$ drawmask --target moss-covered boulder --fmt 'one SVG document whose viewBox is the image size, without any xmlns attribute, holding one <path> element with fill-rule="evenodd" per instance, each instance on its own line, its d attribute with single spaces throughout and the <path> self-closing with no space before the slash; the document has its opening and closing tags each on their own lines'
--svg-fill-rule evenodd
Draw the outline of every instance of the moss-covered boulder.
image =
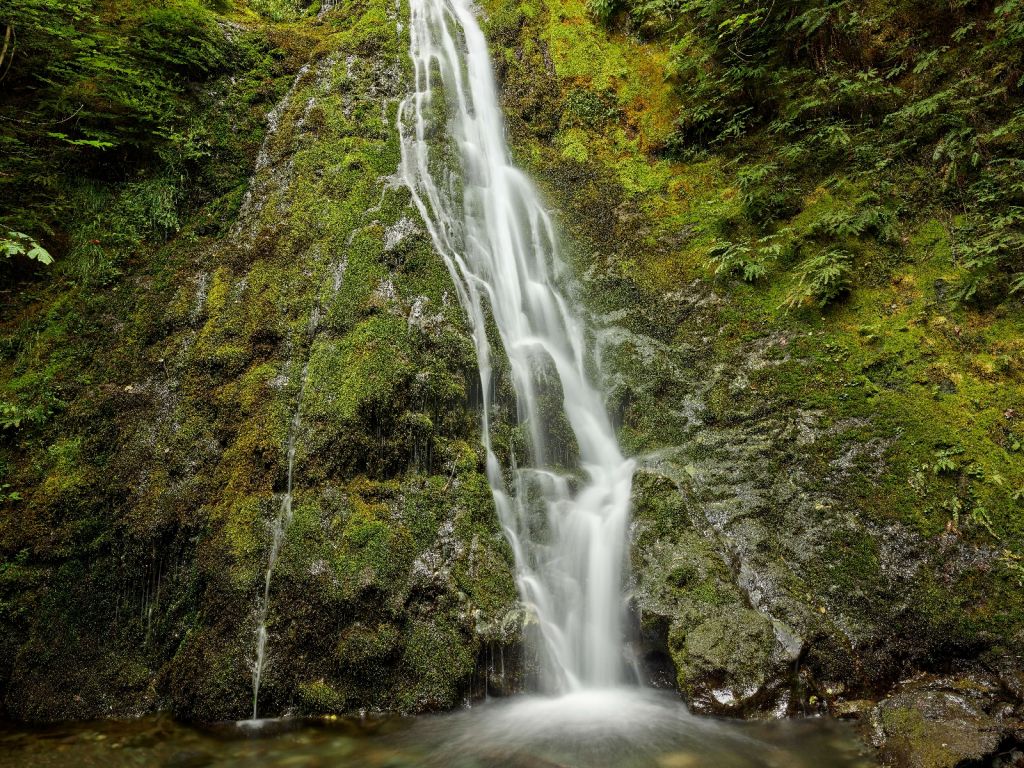
<svg viewBox="0 0 1024 768">
<path fill-rule="evenodd" d="M 873 738 L 880 747 L 884 765 L 900 768 L 952 768 L 967 764 L 977 764 L 999 751 L 1000 745 L 1019 739 L 1024 723 L 1021 710 L 1008 703 L 997 679 L 986 675 L 965 675 L 949 677 L 923 676 L 904 682 L 891 697 L 880 703 L 871 716 Z"/>
<path fill-rule="evenodd" d="M 645 468 L 635 478 L 635 510 L 638 520 L 634 542 L 634 607 L 640 623 L 639 651 L 657 684 L 677 686 L 696 710 L 724 714 L 741 714 L 761 708 L 787 708 L 793 682 L 790 672 L 803 647 L 780 624 L 777 628 L 766 614 L 755 609 L 734 580 L 731 571 L 711 542 L 689 521 L 683 498 L 670 478 Z M 673 674 L 665 680 L 666 666 Z"/>
</svg>

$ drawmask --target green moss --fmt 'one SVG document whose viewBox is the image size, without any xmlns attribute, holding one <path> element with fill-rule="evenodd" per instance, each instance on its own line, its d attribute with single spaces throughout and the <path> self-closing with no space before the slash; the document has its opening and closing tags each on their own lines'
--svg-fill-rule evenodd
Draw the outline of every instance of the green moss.
<svg viewBox="0 0 1024 768">
<path fill-rule="evenodd" d="M 340 546 L 335 558 L 335 569 L 343 583 L 346 594 L 354 596 L 367 589 L 373 589 L 392 595 L 396 600 L 405 588 L 404 579 L 415 555 L 414 540 L 408 530 L 394 519 L 388 507 L 381 503 L 369 503 L 358 497 L 351 497 L 351 510 L 346 519 Z"/>
<path fill-rule="evenodd" d="M 889 760 L 911 759 L 923 768 L 938 768 L 959 764 L 982 757 L 998 744 L 998 737 L 993 734 L 991 721 L 964 698 L 976 693 L 969 684 L 955 680 L 955 704 L 947 699 L 951 693 L 930 693 L 934 703 L 929 706 L 927 699 L 907 701 L 905 696 L 900 702 L 880 707 L 877 721 L 887 737 L 884 750 Z M 946 714 L 942 709 L 957 707 L 957 724 L 953 727 L 943 718 Z"/>
<path fill-rule="evenodd" d="M 310 386 L 304 405 L 304 410 L 311 418 L 321 418 L 337 424 L 350 422 L 366 409 L 390 403 L 398 388 L 407 381 L 412 372 L 409 348 L 409 331 L 403 319 L 384 314 L 371 317 L 361 323 L 339 341 L 322 340 L 315 343 L 310 356 L 309 373 Z"/>
<path fill-rule="evenodd" d="M 81 457 L 82 442 L 80 438 L 60 439 L 47 448 L 51 469 L 40 487 L 41 492 L 51 497 L 57 498 L 67 494 L 73 493 L 84 485 L 88 479 Z"/>
<path fill-rule="evenodd" d="M 770 621 L 761 613 L 752 609 L 731 606 L 717 611 L 708 620 L 689 626 L 675 624 L 669 634 L 668 642 L 678 673 L 677 681 L 681 690 L 692 695 L 710 680 L 719 682 L 738 692 L 751 687 L 757 688 L 765 681 L 767 671 L 771 669 L 770 658 L 775 642 Z"/>
<path fill-rule="evenodd" d="M 310 682 L 304 682 L 299 685 L 299 697 L 300 705 L 305 712 L 322 714 L 327 713 L 339 713 L 347 711 L 347 700 L 346 695 L 327 682 L 321 679 Z"/>
<path fill-rule="evenodd" d="M 417 682 L 415 688 L 404 694 L 401 701 L 403 710 L 428 710 L 449 709 L 458 702 L 461 685 L 471 676 L 476 659 L 468 650 L 464 641 L 455 627 L 447 623 L 414 621 L 408 631 L 405 648 L 401 663 L 411 674 Z"/>
<path fill-rule="evenodd" d="M 399 629 L 391 623 L 382 623 L 376 626 L 368 626 L 357 623 L 347 628 L 338 644 L 337 653 L 342 664 L 356 667 L 379 663 L 386 663 L 401 647 L 401 634 Z"/>
<path fill-rule="evenodd" d="M 232 508 L 226 510 L 226 521 L 224 527 L 224 534 L 233 557 L 237 565 L 232 572 L 235 579 L 240 586 L 251 582 L 257 574 L 264 551 L 263 544 L 267 519 L 265 514 L 273 503 L 273 499 L 266 496 L 248 496 L 238 500 Z"/>
</svg>

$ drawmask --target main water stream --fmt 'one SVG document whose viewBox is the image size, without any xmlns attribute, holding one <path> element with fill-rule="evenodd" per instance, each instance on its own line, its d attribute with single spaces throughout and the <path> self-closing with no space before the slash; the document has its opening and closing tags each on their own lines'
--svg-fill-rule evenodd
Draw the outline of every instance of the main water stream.
<svg viewBox="0 0 1024 768">
<path fill-rule="evenodd" d="M 435 246 L 447 263 L 475 340 L 482 396 L 482 428 L 488 476 L 497 513 L 514 554 L 519 595 L 539 630 L 540 692 L 451 717 L 436 727 L 453 759 L 480 747 L 514 765 L 513 755 L 529 755 L 526 765 L 798 765 L 792 756 L 771 755 L 770 743 L 752 731 L 690 716 L 678 699 L 627 685 L 622 618 L 624 613 L 623 574 L 627 561 L 630 500 L 634 463 L 621 454 L 601 391 L 594 385 L 585 324 L 572 304 L 554 226 L 532 182 L 512 164 L 488 48 L 470 0 L 410 0 L 410 53 L 414 67 L 414 89 L 399 109 L 402 153 L 401 172 Z M 498 372 L 506 372 L 515 396 L 514 437 L 498 450 Z M 849 755 L 814 748 L 816 765 L 846 765 Z M 413 731 L 423 738 L 430 726 L 421 725 Z"/>
<path fill-rule="evenodd" d="M 613 686 L 623 681 L 622 592 L 633 463 L 622 455 L 601 394 L 589 377 L 585 327 L 558 284 L 563 271 L 553 225 L 530 180 L 511 164 L 487 44 L 470 5 L 462 0 L 411 0 L 410 52 L 416 73 L 414 91 L 401 105 L 402 173 L 437 249 L 446 260 L 472 329 L 478 357 L 488 478 L 500 520 L 515 556 L 519 593 L 539 627 L 542 690 L 561 693 Z M 503 464 L 494 445 L 495 366 L 505 361 L 515 397 L 517 434 L 521 444 L 512 446 Z M 568 425 L 556 447 L 551 440 L 553 426 Z M 500 348 L 488 337 L 489 320 L 496 327 Z"/>
</svg>

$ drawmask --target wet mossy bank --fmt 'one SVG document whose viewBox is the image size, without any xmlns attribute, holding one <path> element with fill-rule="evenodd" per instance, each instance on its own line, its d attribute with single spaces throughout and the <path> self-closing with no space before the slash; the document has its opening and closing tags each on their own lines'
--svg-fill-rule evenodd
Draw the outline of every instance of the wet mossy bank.
<svg viewBox="0 0 1024 768">
<path fill-rule="evenodd" d="M 687 133 L 708 94 L 700 90 L 726 55 L 705 50 L 732 40 L 727 23 L 710 33 L 697 24 L 740 3 L 598 4 L 575 0 L 484 4 L 516 157 L 538 179 L 560 218 L 585 303 L 593 311 L 597 343 L 624 447 L 636 456 L 632 600 L 639 628 L 635 644 L 657 680 L 675 685 L 699 711 L 757 716 L 826 712 L 859 719 L 886 759 L 916 765 L 955 765 L 1021 741 L 1021 659 L 1024 652 L 1024 488 L 1020 403 L 1024 401 L 1024 310 L 1017 295 L 966 300 L 962 289 L 977 277 L 963 255 L 964 209 L 937 194 L 947 167 L 930 165 L 937 133 L 885 147 L 889 161 L 866 173 L 860 159 L 879 149 L 872 134 L 853 132 L 848 155 L 827 155 L 811 138 L 791 139 L 768 119 L 819 91 L 780 93 L 740 89 L 726 97 L 744 128 L 712 139 Z M 957 48 L 962 36 L 924 13 L 899 37 L 902 9 L 856 4 L 859 22 L 888 14 L 876 41 L 907 40 L 900 54 L 909 59 L 947 38 L 940 55 L 971 62 L 969 46 L 998 45 L 1001 17 L 971 3 L 968 22 L 986 33 Z M 817 250 L 848 249 L 854 266 L 829 296 L 805 296 Z M 743 9 L 758 29 L 735 45 L 742 50 L 813 2 Z M 818 77 L 838 79 L 844 63 L 814 56 L 795 44 L 794 60 L 750 59 L 749 67 L 818 67 Z M 849 4 L 819 4 L 826 31 L 814 45 L 840 47 Z M 966 700 L 977 718 L 940 749 L 921 751 Z M 944 87 L 909 66 L 892 75 L 906 94 Z M 1012 89 L 986 119 L 1005 119 L 1020 107 L 1020 93 Z M 874 215 L 885 218 L 885 228 L 828 226 Z M 821 106 L 808 132 L 843 120 Z M 742 251 L 764 267 L 746 274 L 734 257 Z M 899 707 L 920 727 L 903 728 L 888 707 Z M 789 201 L 763 216 L 757 212 L 767 198 Z M 799 239 L 797 250 L 771 251 L 772 242 Z M 896 690 L 899 705 L 874 703 Z"/>
<path fill-rule="evenodd" d="M 406 6 L 361 0 L 310 9 L 278 23 L 239 7 L 221 23 L 223 33 L 266 39 L 256 84 L 242 70 L 227 71 L 211 88 L 218 97 L 196 119 L 216 122 L 210 165 L 224 175 L 220 196 L 185 186 L 174 229 L 139 237 L 100 279 L 69 273 L 18 282 L 4 319 L 3 399 L 27 416 L 4 431 L 5 510 L 0 526 L 0 692 L 6 714 L 26 721 L 121 716 L 162 709 L 194 721 L 249 717 L 258 615 L 274 521 L 283 510 L 292 447 L 292 512 L 270 586 L 267 662 L 260 690 L 260 714 L 447 710 L 484 688 L 487 662 L 518 641 L 520 628 L 509 552 L 498 527 L 482 465 L 478 418 L 470 397 L 477 374 L 474 352 L 444 262 L 434 253 L 395 171 L 400 163 L 395 110 L 406 90 L 408 40 L 400 32 Z M 70 240 L 92 225 L 98 249 L 109 249 L 117 213 L 138 203 L 138 185 L 106 181 L 101 191 L 114 201 L 65 224 Z"/>
</svg>

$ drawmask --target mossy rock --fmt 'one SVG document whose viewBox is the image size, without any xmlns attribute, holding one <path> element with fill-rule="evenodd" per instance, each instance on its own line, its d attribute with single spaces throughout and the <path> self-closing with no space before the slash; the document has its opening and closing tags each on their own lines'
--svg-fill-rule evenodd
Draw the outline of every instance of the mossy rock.
<svg viewBox="0 0 1024 768">
<path fill-rule="evenodd" d="M 984 760 L 994 755 L 1013 727 L 992 703 L 1001 694 L 996 681 L 984 675 L 977 676 L 966 675 L 943 678 L 925 676 L 904 683 L 893 696 L 882 702 L 872 713 L 872 720 L 878 730 L 884 764 L 896 768 L 951 768 Z"/>
</svg>

